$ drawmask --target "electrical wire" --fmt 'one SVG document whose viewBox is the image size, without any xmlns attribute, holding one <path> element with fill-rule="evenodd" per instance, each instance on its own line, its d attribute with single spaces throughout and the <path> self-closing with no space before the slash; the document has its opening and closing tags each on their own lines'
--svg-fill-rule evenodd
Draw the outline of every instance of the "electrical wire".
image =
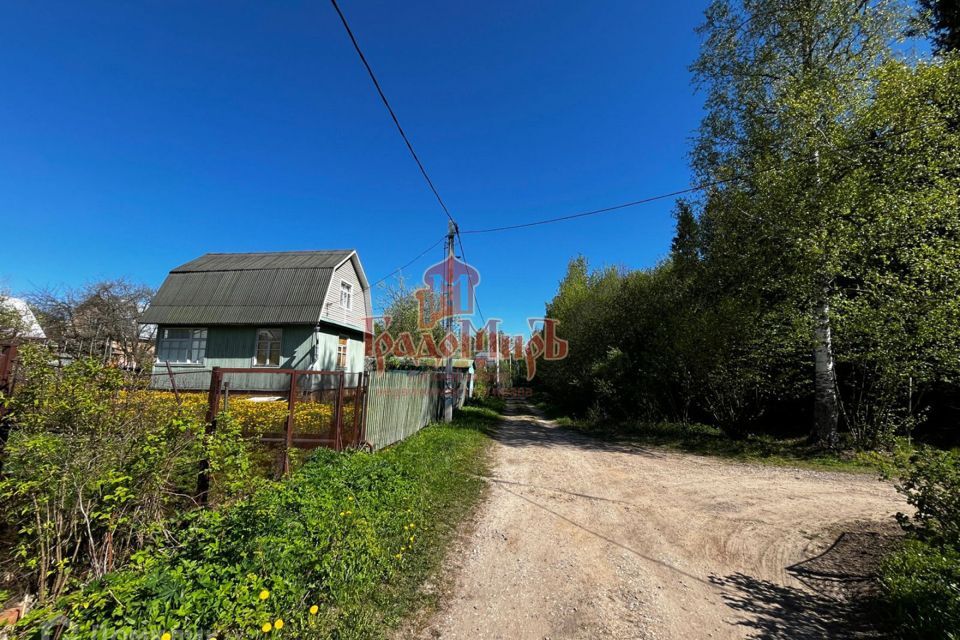
<svg viewBox="0 0 960 640">
<path fill-rule="evenodd" d="M 574 219 L 602 214 L 700 191 L 730 183 L 744 180 L 781 168 L 773 166 L 750 173 L 723 179 L 704 182 L 691 187 L 602 208 L 518 224 L 479 229 L 457 230 L 457 234 L 477 234 L 499 232 L 532 227 L 566 221 Z M 876 138 L 838 148 L 841 151 L 874 144 L 892 136 L 899 135 L 926 128 L 925 124 L 882 134 Z M 814 162 L 809 159 L 801 159 L 802 162 Z"/>
<path fill-rule="evenodd" d="M 330 0 L 340 19 L 355 49 L 384 105 L 388 111 L 396 127 L 429 187 L 446 215 L 451 222 L 456 223 L 443 200 L 401 125 L 378 80 L 359 45 L 357 40 L 336 0 Z"/>
<path fill-rule="evenodd" d="M 420 259 L 432 250 L 438 245 L 445 240 L 446 236 L 441 236 L 439 240 L 438 240 L 411 260 L 386 275 L 372 284 L 371 288 L 379 284 L 408 267 Z"/>
</svg>

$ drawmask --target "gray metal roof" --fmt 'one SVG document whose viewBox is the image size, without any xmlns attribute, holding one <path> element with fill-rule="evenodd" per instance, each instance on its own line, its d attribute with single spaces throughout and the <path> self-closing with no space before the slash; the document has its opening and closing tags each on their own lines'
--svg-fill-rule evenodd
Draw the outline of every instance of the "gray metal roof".
<svg viewBox="0 0 960 640">
<path fill-rule="evenodd" d="M 320 318 L 333 270 L 353 254 L 352 250 L 271 253 L 207 254 L 172 270 L 149 305 L 140 322 L 160 324 L 315 324 Z"/>
</svg>

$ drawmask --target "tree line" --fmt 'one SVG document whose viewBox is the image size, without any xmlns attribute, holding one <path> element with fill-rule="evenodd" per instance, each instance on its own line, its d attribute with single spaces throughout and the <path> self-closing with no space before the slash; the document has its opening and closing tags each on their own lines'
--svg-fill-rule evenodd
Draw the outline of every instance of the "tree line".
<svg viewBox="0 0 960 640">
<path fill-rule="evenodd" d="M 538 384 L 568 410 L 608 421 L 639 419 L 713 422 L 735 438 L 757 430 L 806 430 L 821 445 L 877 447 L 922 425 L 928 435 L 948 431 L 958 418 L 960 359 L 960 56 L 957 52 L 957 18 L 949 3 L 925 2 L 913 10 L 899 2 L 717 0 L 706 10 L 700 55 L 691 67 L 694 83 L 705 95 L 706 111 L 691 154 L 695 182 L 704 186 L 697 198 L 675 203 L 676 231 L 668 257 L 654 268 L 636 271 L 610 266 L 591 268 L 583 257 L 573 259 L 545 313 L 561 321 L 561 333 L 570 343 L 569 359 L 544 365 Z M 920 31 L 930 36 L 934 51 L 924 59 L 910 59 L 903 39 Z"/>
</svg>

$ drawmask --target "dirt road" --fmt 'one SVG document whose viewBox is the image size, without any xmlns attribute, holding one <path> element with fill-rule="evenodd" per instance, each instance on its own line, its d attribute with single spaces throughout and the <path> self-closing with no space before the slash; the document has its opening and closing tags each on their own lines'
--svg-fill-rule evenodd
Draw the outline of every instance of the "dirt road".
<svg viewBox="0 0 960 640">
<path fill-rule="evenodd" d="M 813 638 L 859 636 L 845 620 L 845 606 L 822 592 L 838 582 L 825 578 L 835 570 L 856 577 L 858 553 L 869 558 L 879 539 L 869 530 L 888 531 L 890 516 L 903 506 L 892 488 L 874 477 L 757 466 L 598 441 L 533 417 L 523 405 L 515 405 L 495 438 L 490 496 L 451 560 L 454 576 L 445 606 L 428 623 L 422 637 L 454 639 L 666 638 Z M 825 551 L 846 531 L 832 552 L 799 567 L 788 569 Z"/>
</svg>

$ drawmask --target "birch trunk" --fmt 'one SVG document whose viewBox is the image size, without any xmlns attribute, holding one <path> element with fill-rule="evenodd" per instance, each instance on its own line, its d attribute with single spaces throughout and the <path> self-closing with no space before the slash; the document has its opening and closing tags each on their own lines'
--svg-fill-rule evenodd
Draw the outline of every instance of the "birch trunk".
<svg viewBox="0 0 960 640">
<path fill-rule="evenodd" d="M 814 436 L 817 441 L 831 448 L 837 445 L 838 404 L 837 399 L 829 303 L 825 286 L 823 295 L 816 308 L 815 343 L 814 347 L 815 369 L 814 426 Z"/>
</svg>

